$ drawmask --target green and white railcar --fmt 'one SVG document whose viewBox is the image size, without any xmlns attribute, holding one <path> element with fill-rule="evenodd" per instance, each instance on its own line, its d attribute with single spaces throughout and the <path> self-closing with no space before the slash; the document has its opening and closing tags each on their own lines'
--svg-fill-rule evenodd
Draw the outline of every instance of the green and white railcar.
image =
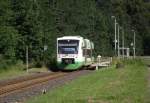
<svg viewBox="0 0 150 103">
<path fill-rule="evenodd" d="M 84 66 L 88 66 L 93 63 L 94 60 L 93 55 L 94 45 L 92 41 L 91 43 L 91 41 L 80 36 L 65 36 L 63 37 L 57 38 L 57 65 L 59 69 L 68 70 L 75 70 L 79 69 Z"/>
</svg>

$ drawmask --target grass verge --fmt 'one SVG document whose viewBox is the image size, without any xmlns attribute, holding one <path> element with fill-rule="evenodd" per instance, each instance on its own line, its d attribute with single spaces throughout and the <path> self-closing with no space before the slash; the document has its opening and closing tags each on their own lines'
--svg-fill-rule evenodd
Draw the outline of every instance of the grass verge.
<svg viewBox="0 0 150 103">
<path fill-rule="evenodd" d="M 12 65 L 7 68 L 9 69 L 0 69 L 0 80 L 10 78 L 19 76 L 27 74 L 23 69 L 25 67 L 21 64 L 15 64 L 17 65 Z"/>
<path fill-rule="evenodd" d="M 1 69 L 0 72 L 0 80 L 6 79 L 13 78 L 20 76 L 31 75 L 33 73 L 43 72 L 47 72 L 49 70 L 45 67 L 37 68 L 31 68 L 30 67 L 29 72 L 28 74 L 24 68 L 26 67 L 22 64 L 20 65 L 19 63 L 19 65 L 15 65 L 11 66 L 7 69 L 5 70 L 6 69 Z"/>
<path fill-rule="evenodd" d="M 133 62 L 129 61 L 131 62 L 125 62 L 125 64 L 129 64 L 124 67 L 125 68 L 119 69 L 115 69 L 114 67 L 104 70 L 95 71 L 94 73 L 84 76 L 80 77 L 80 78 L 73 81 L 72 82 L 65 85 L 43 95 L 36 97 L 31 100 L 27 101 L 27 103 L 144 103 L 145 95 L 146 95 L 147 81 L 146 79 L 147 71 L 146 67 L 140 62 L 139 61 Z"/>
</svg>

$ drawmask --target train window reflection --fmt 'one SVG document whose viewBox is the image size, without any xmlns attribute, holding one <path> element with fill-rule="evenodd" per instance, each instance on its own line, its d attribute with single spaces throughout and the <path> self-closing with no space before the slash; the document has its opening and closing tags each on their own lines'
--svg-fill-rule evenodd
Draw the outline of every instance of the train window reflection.
<svg viewBox="0 0 150 103">
<path fill-rule="evenodd" d="M 59 40 L 58 43 L 58 53 L 61 54 L 77 54 L 78 52 L 79 40 Z"/>
</svg>

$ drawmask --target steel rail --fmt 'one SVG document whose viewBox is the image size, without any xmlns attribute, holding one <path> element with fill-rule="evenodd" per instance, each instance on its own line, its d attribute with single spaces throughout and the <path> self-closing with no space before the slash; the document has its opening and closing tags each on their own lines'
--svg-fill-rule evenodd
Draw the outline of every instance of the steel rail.
<svg viewBox="0 0 150 103">
<path fill-rule="evenodd" d="M 54 73 L 41 73 L 43 74 L 38 74 L 23 76 L 12 79 L 8 79 L 0 81 L 0 88 L 4 86 L 15 84 L 21 82 L 27 81 L 33 79 L 39 78 L 44 76 L 56 74 Z"/>
<path fill-rule="evenodd" d="M 2 87 L 0 87 L 0 97 L 7 96 L 8 94 L 16 92 L 16 91 L 31 87 L 35 86 L 36 85 L 41 84 L 50 80 L 55 79 L 66 75 L 69 73 L 58 72 L 60 73 L 55 73 L 51 75 L 47 75 L 42 77 L 42 76 L 35 78 L 33 78 L 29 80 L 29 79 L 24 81 L 18 82 L 11 84 L 6 85 Z"/>
</svg>

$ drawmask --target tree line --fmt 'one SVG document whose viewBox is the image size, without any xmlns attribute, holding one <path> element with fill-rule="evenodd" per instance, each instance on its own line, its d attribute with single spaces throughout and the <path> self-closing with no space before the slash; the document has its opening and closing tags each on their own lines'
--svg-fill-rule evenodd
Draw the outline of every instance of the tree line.
<svg viewBox="0 0 150 103">
<path fill-rule="evenodd" d="M 29 58 L 30 62 L 36 63 L 40 63 L 44 60 L 49 62 L 56 57 L 56 38 L 61 36 L 68 35 L 79 35 L 89 39 L 93 41 L 95 45 L 95 56 L 98 54 L 106 56 L 114 56 L 114 20 L 110 17 L 113 15 L 117 18 L 117 22 L 124 28 L 125 34 L 125 47 L 131 48 L 131 54 L 132 52 L 132 48 L 130 45 L 133 40 L 133 32 L 130 30 L 134 28 L 136 32 L 136 45 L 137 43 L 136 54 L 139 55 L 149 55 L 150 53 L 150 8 L 150 4 L 148 0 L 88 0 L 0 0 L 0 62 L 14 63 L 19 60 L 26 62 L 25 61 L 25 57 L 26 49 L 27 45 L 29 49 Z M 44 47 L 45 46 L 49 47 L 45 52 Z"/>
</svg>

